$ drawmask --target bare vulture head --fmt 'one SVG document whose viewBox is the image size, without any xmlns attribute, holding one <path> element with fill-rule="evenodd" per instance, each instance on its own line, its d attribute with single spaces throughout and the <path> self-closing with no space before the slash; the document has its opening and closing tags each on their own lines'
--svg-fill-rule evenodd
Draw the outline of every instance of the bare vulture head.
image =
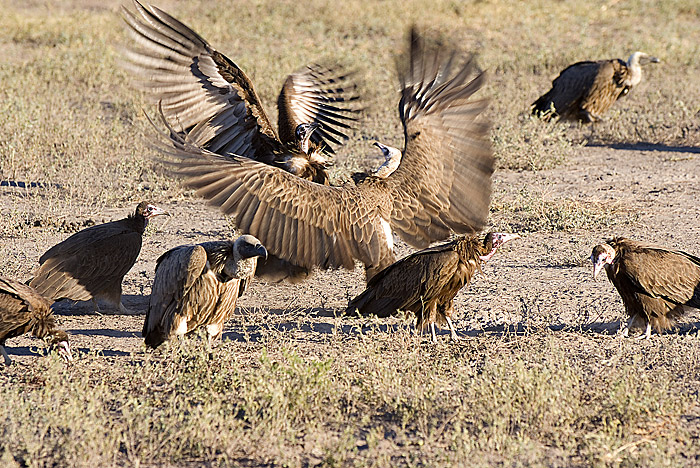
<svg viewBox="0 0 700 468">
<path fill-rule="evenodd" d="M 267 258 L 268 252 L 258 239 L 251 235 L 241 235 L 234 243 L 232 248 L 233 254 L 228 257 L 224 266 L 223 273 L 228 277 L 234 279 L 238 279 L 246 277 L 255 273 L 255 269 L 257 265 L 257 257 L 262 257 Z"/>
<path fill-rule="evenodd" d="M 512 240 L 520 238 L 520 235 L 512 233 L 503 233 L 489 232 L 485 237 L 482 252 L 486 253 L 480 256 L 479 259 L 485 262 L 489 260 L 500 246 Z"/>
<path fill-rule="evenodd" d="M 636 86 L 641 80 L 642 74 L 641 67 L 650 63 L 658 63 L 661 61 L 656 57 L 651 56 L 643 52 L 636 51 L 628 58 L 627 65 L 630 70 L 631 75 L 628 81 L 628 86 Z"/>
<path fill-rule="evenodd" d="M 382 144 L 382 143 L 376 142 L 372 143 L 381 150 L 386 161 L 376 170 L 374 175 L 381 178 L 387 177 L 397 169 L 402 159 L 402 152 L 397 148 Z"/>
<path fill-rule="evenodd" d="M 302 123 L 296 127 L 295 136 L 298 142 L 300 150 L 308 155 L 310 146 L 309 141 L 315 130 L 316 130 L 322 126 L 317 123 Z"/>
<path fill-rule="evenodd" d="M 596 278 L 602 269 L 608 265 L 612 264 L 616 255 L 614 248 L 608 244 L 601 244 L 596 246 L 595 246 L 591 255 L 590 259 L 594 266 L 594 279 Z"/>
<path fill-rule="evenodd" d="M 50 345 L 50 349 L 57 352 L 59 356 L 67 362 L 73 361 L 71 350 L 69 344 L 69 340 L 68 335 L 65 331 L 61 330 L 56 330 L 50 337 L 48 341 Z"/>
</svg>

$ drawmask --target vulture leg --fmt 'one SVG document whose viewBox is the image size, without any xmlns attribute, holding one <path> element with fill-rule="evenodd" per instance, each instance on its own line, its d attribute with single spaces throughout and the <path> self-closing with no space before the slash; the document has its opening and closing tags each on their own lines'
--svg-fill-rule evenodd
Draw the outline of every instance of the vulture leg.
<svg viewBox="0 0 700 468">
<path fill-rule="evenodd" d="M 622 337 L 626 337 L 625 338 L 629 336 L 629 331 L 636 318 L 636 314 L 630 317 L 630 318 L 627 322 L 624 327 L 621 328 L 620 332 Z"/>
<path fill-rule="evenodd" d="M 4 343 L 0 344 L 0 352 L 4 358 L 5 364 L 6 366 L 10 366 L 12 363 L 12 361 L 9 356 L 4 346 Z"/>
<path fill-rule="evenodd" d="M 435 322 L 432 322 L 431 320 L 430 324 L 431 340 L 433 343 L 437 343 L 437 339 L 435 327 Z"/>
<path fill-rule="evenodd" d="M 135 315 L 135 312 L 130 309 L 126 308 L 120 300 L 119 305 L 119 309 L 122 314 L 127 315 Z"/>
<path fill-rule="evenodd" d="M 445 318 L 447 322 L 451 335 L 451 339 L 454 341 L 458 341 L 462 340 L 462 338 L 458 336 L 454 327 L 454 325 L 450 317 L 446 316 Z"/>
<path fill-rule="evenodd" d="M 649 320 L 646 321 L 646 326 L 645 333 L 638 338 L 640 340 L 644 339 L 649 340 L 651 336 L 651 325 Z"/>
<path fill-rule="evenodd" d="M 93 297 L 92 300 L 94 308 L 93 310 L 95 314 L 102 316 L 101 310 L 98 304 L 97 299 Z"/>
</svg>

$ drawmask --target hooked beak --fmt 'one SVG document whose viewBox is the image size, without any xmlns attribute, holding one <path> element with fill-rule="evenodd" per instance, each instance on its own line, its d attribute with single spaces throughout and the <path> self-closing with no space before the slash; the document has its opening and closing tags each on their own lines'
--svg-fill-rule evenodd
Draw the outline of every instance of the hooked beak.
<svg viewBox="0 0 700 468">
<path fill-rule="evenodd" d="M 649 61 L 652 63 L 659 63 L 660 61 L 660 59 L 656 57 L 649 57 Z"/>
<path fill-rule="evenodd" d="M 159 207 L 153 206 L 151 204 L 152 208 L 147 214 L 145 218 L 150 219 L 160 215 L 173 216 L 168 212 Z"/>
<path fill-rule="evenodd" d="M 598 278 L 597 277 L 603 268 L 605 264 L 605 262 L 601 260 L 597 260 L 599 261 L 594 261 L 594 273 L 593 271 L 594 276 L 594 280 Z"/>
<path fill-rule="evenodd" d="M 256 252 L 260 257 L 264 257 L 267 261 L 268 253 L 265 247 L 260 244 L 256 246 Z"/>
</svg>

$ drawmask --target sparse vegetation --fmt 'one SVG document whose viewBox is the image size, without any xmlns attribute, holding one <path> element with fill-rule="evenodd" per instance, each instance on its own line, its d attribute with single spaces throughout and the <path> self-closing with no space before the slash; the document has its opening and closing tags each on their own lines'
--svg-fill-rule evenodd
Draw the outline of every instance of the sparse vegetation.
<svg viewBox="0 0 700 468">
<path fill-rule="evenodd" d="M 398 84 L 393 65 L 410 23 L 475 55 L 490 80 L 481 94 L 489 98 L 494 150 L 498 161 L 491 227 L 522 232 L 525 238 L 499 252 L 457 300 L 459 331 L 468 335 L 462 343 L 431 345 L 412 330 L 413 317 L 365 321 L 335 316 L 362 287 L 362 272 L 328 271 L 301 285 L 254 283 L 211 361 L 197 339 L 152 353 L 140 348 L 142 316 L 94 317 L 78 304 L 57 307 L 79 353 L 70 367 L 54 356 L 40 357 L 42 344 L 25 336 L 7 343 L 16 365 L 0 369 L 0 465 L 9 467 L 184 466 L 696 466 L 700 458 L 700 357 L 696 318 L 676 331 L 642 342 L 612 337 L 624 310 L 608 282 L 592 283 L 586 259 L 592 243 L 616 232 L 631 234 L 700 254 L 697 232 L 697 179 L 692 155 L 659 160 L 633 149 L 696 153 L 700 140 L 700 4 L 694 0 L 562 1 L 346 1 L 341 7 L 330 1 L 182 2 L 149 0 L 192 26 L 250 75 L 273 121 L 277 93 L 287 73 L 310 61 L 337 62 L 357 70 L 366 104 L 365 122 L 337 156 L 337 172 L 377 167 L 382 157 L 370 144 L 374 139 L 401 147 L 404 139 L 397 112 Z M 127 75 L 118 65 L 118 45 L 126 40 L 118 10 L 121 1 L 68 0 L 60 2 L 0 2 L 0 180 L 42 182 L 47 187 L 30 189 L 0 187 L 0 274 L 26 281 L 44 250 L 89 223 L 121 218 L 142 198 L 171 206 L 179 219 L 151 223 L 139 261 L 125 281 L 126 306 L 145 311 L 156 258 L 169 247 L 232 235 L 232 224 L 178 185 L 153 158 L 152 131 L 142 111 L 153 113 L 153 107 L 130 89 Z M 543 123 L 529 116 L 529 107 L 563 67 L 578 60 L 626 56 L 636 49 L 661 57 L 662 64 L 646 68 L 644 82 L 610 110 L 606 121 L 592 127 Z M 549 184 L 591 151 L 612 151 L 608 147 L 626 150 L 597 166 L 606 168 L 585 181 L 611 181 L 594 193 Z M 624 188 L 633 194 L 618 200 L 616 165 L 635 157 L 633 178 L 652 165 L 652 176 Z"/>
</svg>

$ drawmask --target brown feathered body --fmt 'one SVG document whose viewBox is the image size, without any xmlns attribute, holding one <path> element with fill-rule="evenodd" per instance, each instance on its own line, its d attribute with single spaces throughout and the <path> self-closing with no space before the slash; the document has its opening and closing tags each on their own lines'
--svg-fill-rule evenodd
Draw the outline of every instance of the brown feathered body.
<svg viewBox="0 0 700 468">
<path fill-rule="evenodd" d="M 233 61 L 210 46 L 208 42 L 186 25 L 154 6 L 144 7 L 134 0 L 133 11 L 123 6 L 122 11 L 132 41 L 124 51 L 125 67 L 136 77 L 135 85 L 161 104 L 163 116 L 176 133 L 184 132 L 194 144 L 224 156 L 242 156 L 279 167 L 300 177 L 322 184 L 328 183 L 324 153 L 333 152 L 329 143 L 338 144 L 347 139 L 345 133 L 357 119 L 358 109 L 353 108 L 357 96 L 350 75 L 338 69 L 312 64 L 288 76 L 278 98 L 278 135 L 264 109 L 250 79 Z M 313 131 L 304 138 L 299 133 L 299 125 L 315 124 Z"/>
<path fill-rule="evenodd" d="M 579 121 L 585 123 L 591 123 L 602 119 L 602 115 L 620 98 L 628 94 L 630 90 L 641 81 L 641 62 L 658 62 L 658 59 L 636 51 L 627 62 L 617 59 L 594 61 L 584 61 L 576 63 L 564 69 L 552 83 L 552 88 L 533 103 L 532 113 L 547 121 L 555 117 L 568 121 Z"/>
<path fill-rule="evenodd" d="M 156 272 L 148 309 L 142 333 L 148 346 L 155 347 L 177 335 L 183 336 L 201 327 L 206 327 L 210 342 L 220 337 L 225 323 L 234 312 L 238 296 L 242 295 L 255 272 L 258 256 L 265 256 L 266 252 L 258 240 L 251 236 L 243 236 L 235 241 L 220 241 L 176 247 L 163 254 L 157 261 Z"/>
<path fill-rule="evenodd" d="M 399 311 L 410 311 L 416 314 L 417 320 L 416 327 L 422 330 L 429 324 L 448 324 L 453 331 L 450 320 L 454 311 L 454 298 L 460 289 L 470 282 L 474 274 L 481 269 L 482 262 L 488 260 L 502 243 L 517 237 L 517 235 L 489 233 L 482 239 L 475 235 L 458 237 L 453 241 L 414 253 L 398 261 L 380 272 L 369 281 L 365 291 L 349 302 L 348 313 L 358 312 L 362 315 L 390 316 Z"/>
<path fill-rule="evenodd" d="M 399 114 L 404 127 L 405 145 L 397 168 L 385 177 L 366 176 L 356 183 L 349 182 L 341 186 L 323 186 L 245 157 L 221 157 L 197 146 L 186 138 L 176 143 L 176 149 L 163 148 L 164 152 L 172 156 L 175 172 L 185 178 L 185 183 L 227 213 L 234 216 L 237 227 L 258 237 L 273 255 L 304 271 L 314 268 L 354 268 L 356 259 L 366 265 L 367 279 L 394 262 L 393 232 L 415 247 L 423 249 L 435 241 L 448 239 L 453 233 L 467 234 L 483 229 L 488 213 L 494 161 L 490 146 L 489 123 L 482 116 L 488 101 L 472 98 L 485 82 L 484 73 L 476 74 L 473 63 L 456 52 L 426 47 L 422 38 L 413 30 L 406 67 L 400 73 L 403 87 L 399 104 Z"/>
<path fill-rule="evenodd" d="M 621 237 L 617 237 L 595 247 L 592 256 L 593 263 L 608 251 L 612 258 L 609 263 L 604 263 L 607 276 L 619 293 L 623 301 L 626 312 L 630 317 L 630 325 L 639 319 L 659 332 L 673 327 L 677 318 L 681 316 L 687 307 L 700 308 L 700 258 L 681 251 L 671 250 L 658 246 Z"/>
<path fill-rule="evenodd" d="M 46 251 L 39 259 L 40 266 L 36 270 L 30 283 L 40 294 L 54 300 L 65 299 L 78 300 L 103 299 L 124 310 L 121 304 L 122 280 L 137 260 L 142 244 L 142 236 L 149 221 L 152 217 L 168 213 L 146 202 L 141 202 L 132 215 L 120 220 L 93 226 L 78 232 Z"/>
<path fill-rule="evenodd" d="M 5 362 L 9 365 L 11 361 L 4 348 L 6 340 L 12 338 L 20 336 L 26 333 L 30 333 L 35 337 L 48 340 L 50 344 L 55 345 L 65 341 L 67 347 L 68 337 L 65 331 L 56 329 L 55 319 L 51 309 L 51 302 L 40 294 L 33 288 L 14 280 L 0 277 L 0 350 L 5 358 Z"/>
</svg>

